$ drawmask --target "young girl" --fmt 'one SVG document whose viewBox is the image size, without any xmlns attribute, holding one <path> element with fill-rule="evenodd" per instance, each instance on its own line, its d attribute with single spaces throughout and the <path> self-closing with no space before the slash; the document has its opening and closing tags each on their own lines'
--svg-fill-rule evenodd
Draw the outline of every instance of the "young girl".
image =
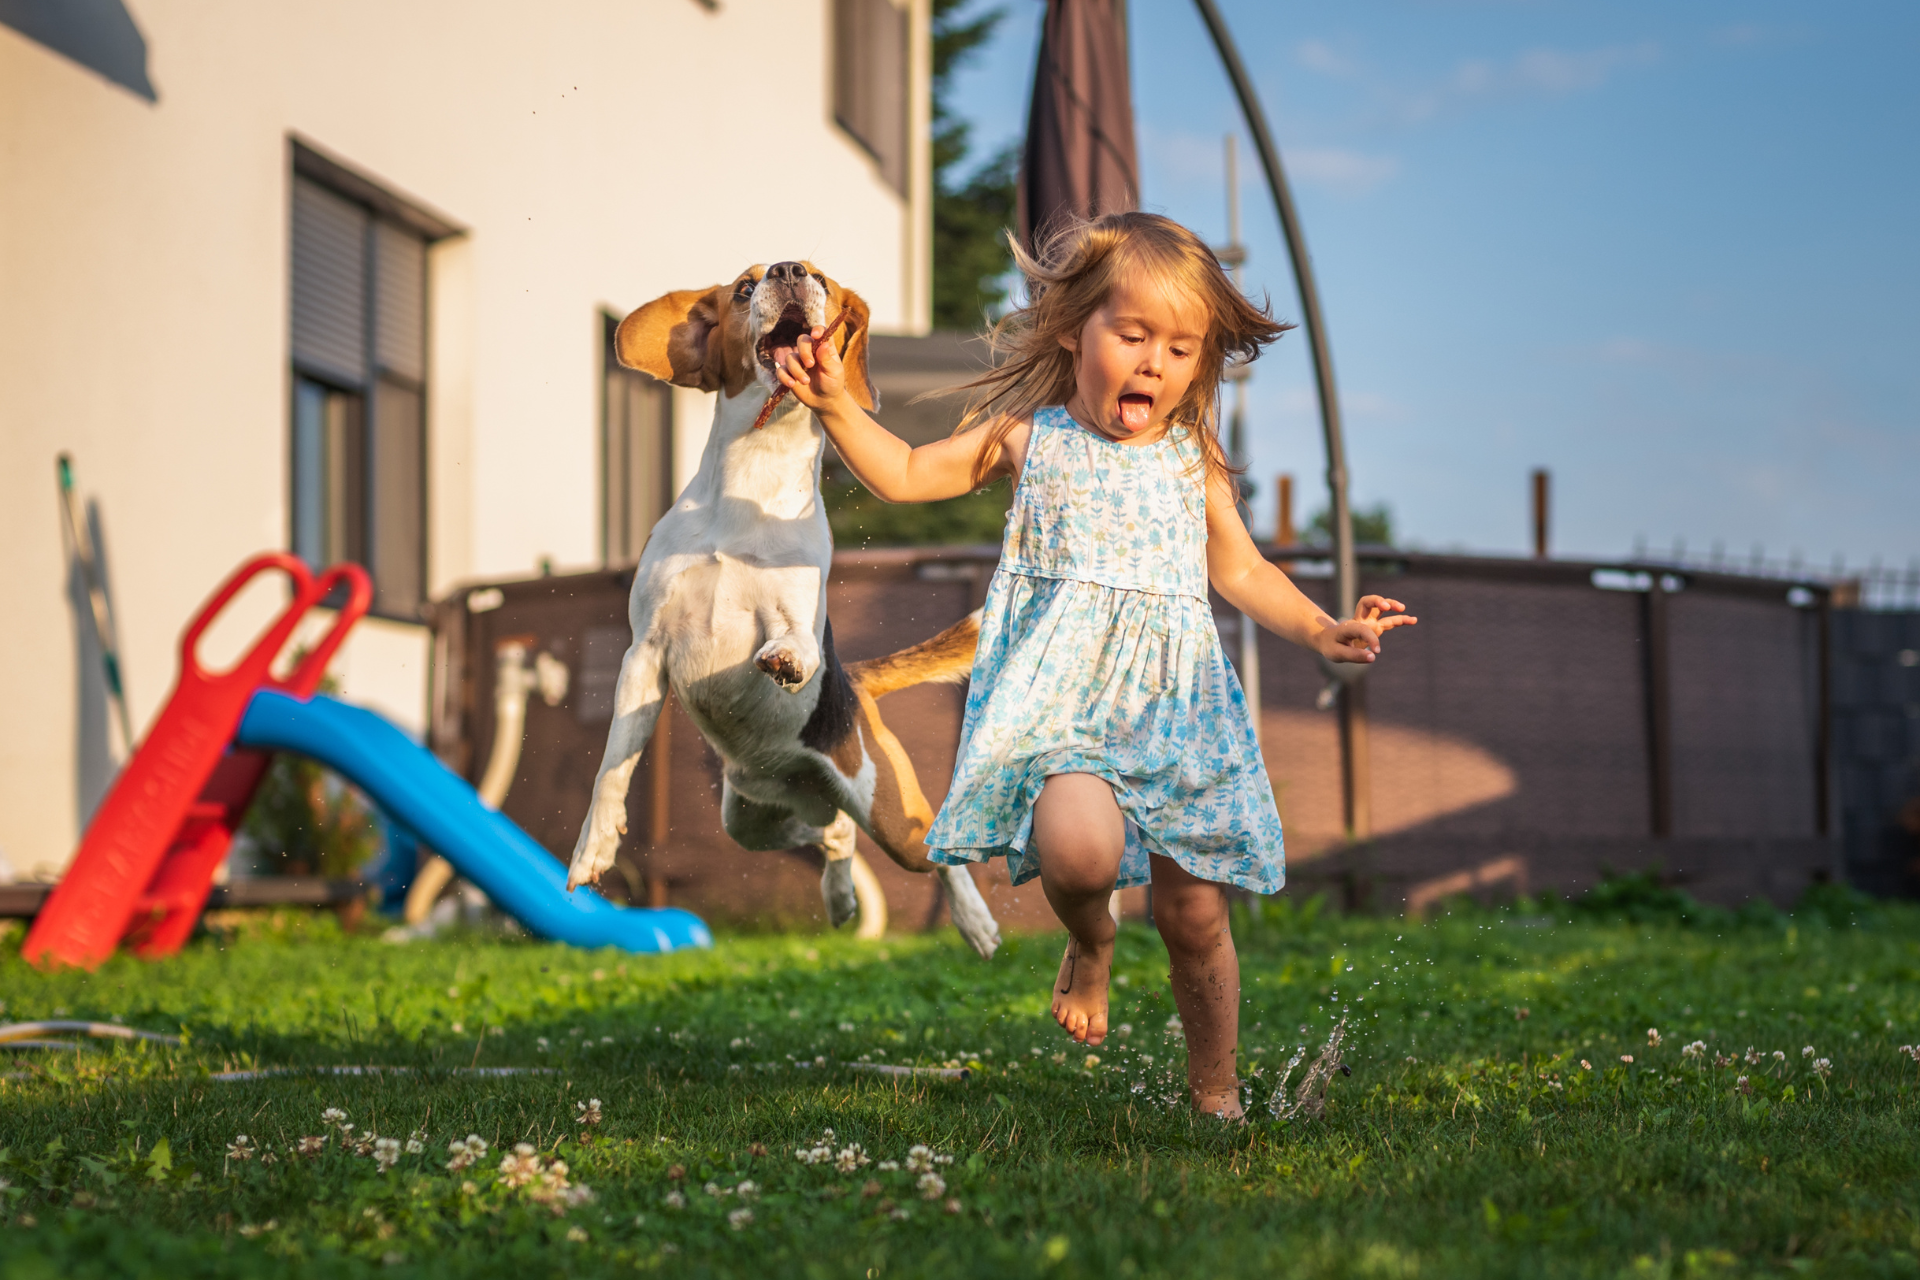
<svg viewBox="0 0 1920 1280">
<path fill-rule="evenodd" d="M 1239 294 L 1199 237 L 1161 216 L 1127 212 L 1066 229 L 1035 259 L 1014 248 L 1031 300 L 994 334 L 1008 358 L 973 385 L 986 395 L 953 438 L 913 449 L 878 425 L 848 396 L 833 346 L 804 339 L 778 372 L 783 384 L 815 412 L 845 462 L 869 489 L 889 503 L 955 498 L 1003 475 L 1016 484 L 1000 563 L 987 594 L 955 778 L 927 840 L 935 860 L 952 865 L 1006 855 L 1014 884 L 1039 874 L 1047 898 L 1071 936 L 1052 996 L 1054 1018 L 1078 1041 L 1097 1046 L 1107 1033 L 1108 983 L 1115 927 L 1107 906 L 1113 888 L 1152 882 L 1154 921 L 1169 951 L 1173 993 L 1188 1041 L 1191 1100 L 1200 1111 L 1236 1118 L 1242 1111 L 1235 1062 L 1240 984 L 1225 885 L 1271 894 L 1284 884 L 1282 833 L 1241 686 L 1222 654 L 1206 585 L 1271 631 L 1337 662 L 1373 662 L 1385 630 L 1413 622 L 1398 602 L 1368 595 L 1346 623 L 1329 617 L 1258 553 L 1236 511 L 1234 479 L 1216 436 L 1218 388 L 1227 359 L 1250 361 L 1286 328 Z"/>
</svg>

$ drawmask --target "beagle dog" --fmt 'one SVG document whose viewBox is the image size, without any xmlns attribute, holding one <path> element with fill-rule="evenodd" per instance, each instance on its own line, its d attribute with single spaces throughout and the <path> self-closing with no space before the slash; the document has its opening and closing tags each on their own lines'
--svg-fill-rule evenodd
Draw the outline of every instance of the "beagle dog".
<svg viewBox="0 0 1920 1280">
<path fill-rule="evenodd" d="M 835 654 L 825 595 L 834 547 L 819 488 L 825 434 L 809 410 L 789 396 L 755 427 L 779 385 L 772 370 L 812 326 L 827 326 L 845 311 L 848 321 L 837 334 L 855 399 L 871 410 L 876 398 L 867 373 L 868 309 L 864 301 L 803 261 L 750 267 L 729 284 L 666 294 L 626 316 L 616 334 L 620 362 L 671 383 L 719 393 L 715 417 L 698 473 L 651 532 L 629 597 L 633 642 L 623 658 L 607 745 L 570 867 L 568 887 L 595 882 L 612 864 L 626 824 L 626 796 L 632 772 L 656 724 L 668 687 L 724 762 L 722 813 L 727 834 L 750 851 L 814 846 L 825 858 L 821 893 L 834 926 L 850 920 L 858 907 L 852 870 L 857 826 L 907 871 L 940 873 L 956 928 L 983 958 L 1000 942 L 998 927 L 967 869 L 931 864 L 923 840 L 934 815 L 902 746 L 881 720 L 875 700 L 889 691 L 924 682 L 960 682 L 970 674 L 978 633 L 977 614 L 917 646 L 868 662 L 844 666 Z"/>
</svg>

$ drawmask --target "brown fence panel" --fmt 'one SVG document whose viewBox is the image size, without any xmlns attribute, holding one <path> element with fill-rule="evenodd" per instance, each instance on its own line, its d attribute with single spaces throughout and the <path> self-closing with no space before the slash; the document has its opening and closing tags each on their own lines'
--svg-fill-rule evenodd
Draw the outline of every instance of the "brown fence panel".
<svg viewBox="0 0 1920 1280">
<path fill-rule="evenodd" d="M 1387 659 L 1368 674 L 1374 832 L 1357 845 L 1342 831 L 1336 717 L 1314 705 L 1327 679 L 1312 657 L 1270 636 L 1262 639 L 1262 748 L 1284 821 L 1293 891 L 1331 890 L 1352 906 L 1419 907 L 1455 891 L 1581 890 L 1609 868 L 1658 868 L 1703 897 L 1732 903 L 1757 895 L 1786 901 L 1834 867 L 1835 841 L 1820 829 L 1822 757 L 1820 664 L 1824 610 L 1789 605 L 1785 586 L 1712 574 L 1668 575 L 1673 592 L 1636 567 L 1397 554 L 1364 576 L 1364 589 L 1405 598 L 1422 622 L 1390 637 Z M 627 642 L 628 573 L 611 571 L 469 586 L 437 606 L 435 749 L 477 779 L 492 747 L 493 654 L 500 640 L 520 635 L 568 665 L 572 687 L 559 707 L 531 699 L 520 767 L 504 810 L 560 858 L 569 857 L 604 744 L 614 682 Z M 653 747 L 636 772 L 615 895 L 679 904 L 717 919 L 818 922 L 817 866 L 807 858 L 741 851 L 719 827 L 719 760 L 682 715 L 669 715 L 667 773 L 657 775 Z M 879 655 L 930 636 L 979 604 L 996 558 L 994 548 L 913 548 L 840 553 L 827 592 L 837 650 L 846 662 Z M 958 740 L 964 690 L 935 686 L 897 692 L 880 704 L 936 808 L 944 797 Z M 862 849 L 886 888 L 896 929 L 930 926 L 944 914 L 931 878 L 899 871 L 862 837 Z M 1052 924 L 1036 884 L 1013 891 L 999 865 L 977 875 L 1005 926 Z M 1217 622 L 1229 633 L 1238 619 L 1217 601 Z M 1302 576 L 1308 594 L 1323 597 L 1326 580 Z M 1599 589 L 1595 571 L 1626 589 Z"/>
</svg>

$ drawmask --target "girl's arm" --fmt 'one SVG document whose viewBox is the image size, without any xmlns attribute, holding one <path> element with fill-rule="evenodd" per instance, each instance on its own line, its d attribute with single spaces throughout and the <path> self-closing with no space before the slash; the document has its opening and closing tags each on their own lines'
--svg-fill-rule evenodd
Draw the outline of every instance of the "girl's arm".
<svg viewBox="0 0 1920 1280">
<path fill-rule="evenodd" d="M 986 432 L 975 430 L 915 448 L 888 431 L 864 411 L 846 391 L 841 359 L 832 342 L 818 343 L 824 331 L 818 326 L 801 337 L 794 352 L 776 372 L 783 385 L 816 415 L 843 460 L 862 484 L 889 504 L 926 502 L 962 496 L 978 487 L 974 470 Z M 996 448 L 982 481 L 1017 474 L 1023 458 L 1028 430 L 1020 424 Z"/>
<path fill-rule="evenodd" d="M 1372 663 L 1380 653 L 1382 633 L 1392 628 L 1417 623 L 1414 617 L 1404 615 L 1404 604 L 1372 594 L 1358 600 L 1355 619 L 1338 622 L 1305 596 L 1282 571 L 1261 556 L 1239 516 L 1230 480 L 1220 476 L 1207 482 L 1208 571 L 1213 585 L 1228 602 L 1270 631 L 1336 662 Z"/>
</svg>

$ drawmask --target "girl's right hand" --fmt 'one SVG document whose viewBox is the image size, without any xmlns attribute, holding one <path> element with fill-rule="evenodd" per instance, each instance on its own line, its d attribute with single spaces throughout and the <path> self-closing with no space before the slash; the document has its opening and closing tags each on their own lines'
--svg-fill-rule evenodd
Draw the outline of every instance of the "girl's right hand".
<svg viewBox="0 0 1920 1280">
<path fill-rule="evenodd" d="M 1317 650 L 1332 662 L 1372 663 L 1381 655 L 1381 635 L 1394 627 L 1417 624 L 1417 617 L 1404 615 L 1405 605 L 1398 601 L 1376 595 L 1366 595 L 1357 602 L 1354 618 L 1319 632 Z"/>
<path fill-rule="evenodd" d="M 846 391 L 842 360 L 832 341 L 823 341 L 824 328 L 816 325 L 808 334 L 801 336 L 782 366 L 776 366 L 775 373 L 780 382 L 789 389 L 802 404 L 817 412 L 833 405 Z"/>
</svg>

